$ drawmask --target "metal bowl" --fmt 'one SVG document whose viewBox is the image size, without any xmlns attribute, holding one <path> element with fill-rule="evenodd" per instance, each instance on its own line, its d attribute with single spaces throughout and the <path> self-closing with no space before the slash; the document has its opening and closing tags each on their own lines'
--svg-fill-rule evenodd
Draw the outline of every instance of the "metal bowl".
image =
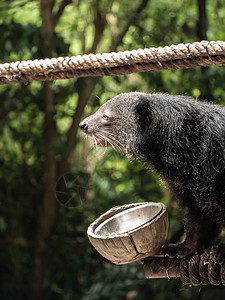
<svg viewBox="0 0 225 300">
<path fill-rule="evenodd" d="M 154 254 L 160 250 L 166 238 L 168 229 L 168 219 L 166 206 L 161 203 L 151 203 L 143 203 L 129 204 L 112 208 L 92 223 L 89 227 L 87 233 L 90 241 L 99 253 L 111 261 L 116 264 L 123 264 L 135 261 Z"/>
<path fill-rule="evenodd" d="M 150 204 L 146 203 L 142 205 L 129 208 L 118 213 L 107 219 L 99 225 L 95 230 L 95 234 L 103 236 L 107 235 L 118 234 L 128 232 L 143 225 L 151 220 L 151 221 L 159 215 L 162 210 L 162 206 L 155 203 Z"/>
</svg>

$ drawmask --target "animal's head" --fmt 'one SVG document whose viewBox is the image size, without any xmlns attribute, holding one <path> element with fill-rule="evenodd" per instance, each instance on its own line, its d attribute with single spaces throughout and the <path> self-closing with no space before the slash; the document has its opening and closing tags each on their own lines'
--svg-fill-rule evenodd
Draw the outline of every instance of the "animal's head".
<svg viewBox="0 0 225 300">
<path fill-rule="evenodd" d="M 98 109 L 97 112 L 83 120 L 80 124 L 80 127 L 83 132 L 92 137 L 91 142 L 92 145 L 106 147 L 111 146 L 116 149 L 126 153 L 128 155 L 135 155 L 137 145 L 141 137 L 143 141 L 143 137 L 148 130 L 151 116 L 149 104 L 149 95 L 142 93 L 133 92 L 131 93 L 127 93 L 121 94 L 109 100 Z"/>
</svg>

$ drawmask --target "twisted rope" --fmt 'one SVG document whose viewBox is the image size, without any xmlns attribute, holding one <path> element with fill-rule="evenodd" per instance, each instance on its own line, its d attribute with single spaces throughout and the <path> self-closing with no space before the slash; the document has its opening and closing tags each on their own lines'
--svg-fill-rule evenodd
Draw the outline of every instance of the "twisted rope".
<svg viewBox="0 0 225 300">
<path fill-rule="evenodd" d="M 210 253 L 205 253 L 199 254 L 195 253 L 191 258 L 184 258 L 180 260 L 179 267 L 181 280 L 183 284 L 194 285 L 192 286 L 206 285 L 210 284 L 216 286 L 221 285 L 219 284 L 225 285 L 225 264 L 223 263 L 222 265 L 215 263 L 215 258 L 210 256 Z"/>
<path fill-rule="evenodd" d="M 106 53 L 102 54 L 91 54 L 87 55 L 36 60 L 20 61 L 9 63 L 0 64 L 0 84 L 5 84 L 21 82 L 42 81 L 80 77 L 97 76 L 112 76 L 121 75 L 139 72 L 143 72 L 170 69 L 171 70 L 192 68 L 198 66 L 225 65 L 225 41 L 202 41 L 193 43 L 173 45 L 164 47 L 143 49 L 134 50 L 130 51 Z"/>
<path fill-rule="evenodd" d="M 146 278 L 163 278 L 180 277 L 183 284 L 196 286 L 203 285 L 208 285 L 210 284 L 216 286 L 221 285 L 225 285 L 225 261 L 221 264 L 217 263 L 217 259 L 218 253 L 216 254 L 213 247 L 207 251 L 200 253 L 196 253 L 187 257 L 183 258 L 175 258 L 171 259 L 166 257 L 160 256 L 155 256 L 150 257 L 143 261 L 144 265 L 144 269 Z"/>
</svg>

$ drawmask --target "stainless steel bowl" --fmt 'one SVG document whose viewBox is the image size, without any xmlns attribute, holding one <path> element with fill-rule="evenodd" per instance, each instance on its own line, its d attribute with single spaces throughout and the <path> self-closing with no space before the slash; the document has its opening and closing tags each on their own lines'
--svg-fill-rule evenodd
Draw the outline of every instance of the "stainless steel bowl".
<svg viewBox="0 0 225 300">
<path fill-rule="evenodd" d="M 147 203 L 140 206 L 130 208 L 118 213 L 107 219 L 98 226 L 95 230 L 95 234 L 103 236 L 108 236 L 114 234 L 119 234 L 123 233 L 128 232 L 152 220 L 158 216 L 162 210 L 162 205 L 155 203 Z"/>
</svg>

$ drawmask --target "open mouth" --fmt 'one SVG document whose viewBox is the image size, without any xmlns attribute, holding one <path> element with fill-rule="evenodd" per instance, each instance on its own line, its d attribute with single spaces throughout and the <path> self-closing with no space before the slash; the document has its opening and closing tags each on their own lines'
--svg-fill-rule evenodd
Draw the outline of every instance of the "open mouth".
<svg viewBox="0 0 225 300">
<path fill-rule="evenodd" d="M 92 136 L 92 138 L 90 142 L 91 144 L 95 146 L 106 147 L 110 146 L 110 145 L 104 138 L 97 136 Z"/>
</svg>

